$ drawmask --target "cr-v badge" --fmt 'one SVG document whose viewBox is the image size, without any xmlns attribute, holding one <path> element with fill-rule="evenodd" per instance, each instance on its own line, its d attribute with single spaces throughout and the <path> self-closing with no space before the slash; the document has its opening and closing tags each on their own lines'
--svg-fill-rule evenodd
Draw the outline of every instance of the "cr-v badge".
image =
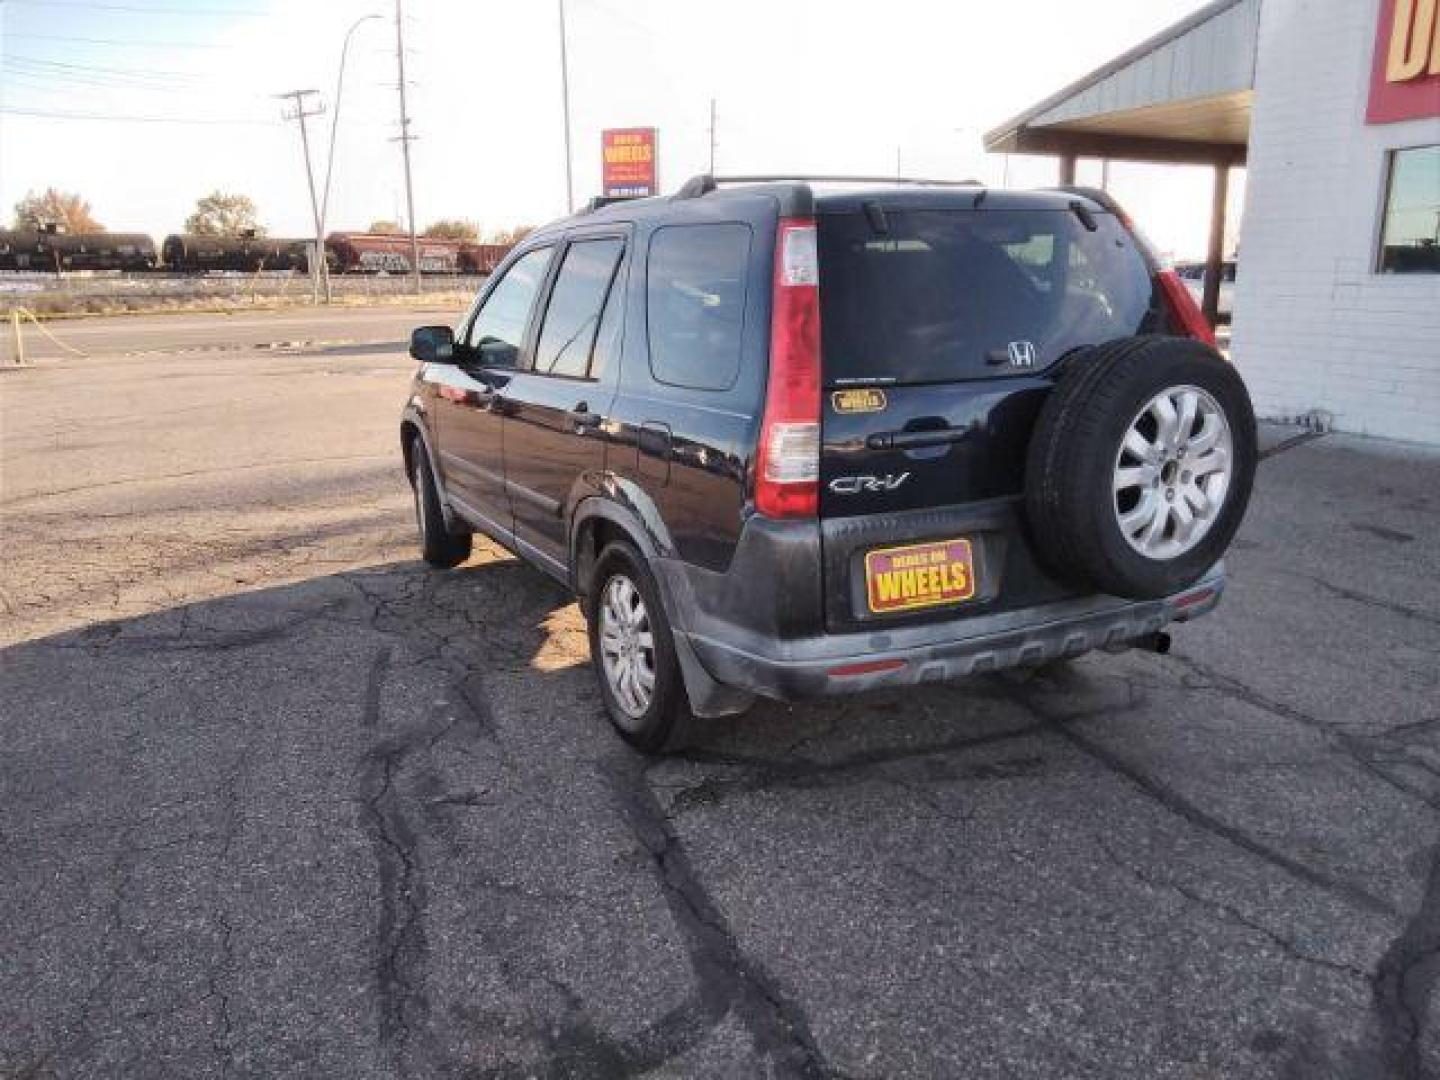
<svg viewBox="0 0 1440 1080">
<path fill-rule="evenodd" d="M 833 493 L 843 495 L 855 494 L 863 492 L 886 492 L 896 490 L 910 477 L 910 473 L 906 472 L 898 475 L 890 474 L 883 476 L 866 475 L 835 478 L 827 485 Z"/>
</svg>

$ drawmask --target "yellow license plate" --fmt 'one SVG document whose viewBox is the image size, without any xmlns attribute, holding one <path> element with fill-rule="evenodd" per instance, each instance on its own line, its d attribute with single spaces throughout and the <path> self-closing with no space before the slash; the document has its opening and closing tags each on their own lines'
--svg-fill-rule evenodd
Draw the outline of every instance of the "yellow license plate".
<svg viewBox="0 0 1440 1080">
<path fill-rule="evenodd" d="M 973 598 L 976 591 L 973 552 L 969 539 L 958 538 L 869 551 L 865 557 L 865 574 L 869 610 L 876 614 L 914 610 L 961 602 Z"/>
</svg>

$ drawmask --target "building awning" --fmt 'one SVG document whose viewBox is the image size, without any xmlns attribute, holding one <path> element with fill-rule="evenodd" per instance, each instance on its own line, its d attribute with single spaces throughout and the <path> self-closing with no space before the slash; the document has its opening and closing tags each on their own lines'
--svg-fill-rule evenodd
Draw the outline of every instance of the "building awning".
<svg viewBox="0 0 1440 1080">
<path fill-rule="evenodd" d="M 990 152 L 1195 164 L 1242 164 L 1247 156 L 1260 0 L 1217 0 L 986 134 L 984 142 Z"/>
</svg>

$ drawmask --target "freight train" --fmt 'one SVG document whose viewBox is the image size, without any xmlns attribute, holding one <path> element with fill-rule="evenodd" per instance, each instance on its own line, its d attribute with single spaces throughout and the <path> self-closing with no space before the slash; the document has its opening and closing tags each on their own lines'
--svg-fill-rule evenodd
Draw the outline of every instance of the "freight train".
<svg viewBox="0 0 1440 1080">
<path fill-rule="evenodd" d="M 0 230 L 0 271 L 52 272 L 85 271 L 161 272 L 189 274 L 216 272 L 309 271 L 312 241 L 251 236 L 221 237 L 177 234 L 166 237 L 158 250 L 151 236 L 136 234 Z M 325 258 L 331 273 L 405 274 L 411 272 L 411 246 L 408 236 L 337 231 L 325 239 Z M 423 238 L 419 240 L 420 270 L 427 274 L 489 274 L 509 250 L 511 245 Z"/>
</svg>

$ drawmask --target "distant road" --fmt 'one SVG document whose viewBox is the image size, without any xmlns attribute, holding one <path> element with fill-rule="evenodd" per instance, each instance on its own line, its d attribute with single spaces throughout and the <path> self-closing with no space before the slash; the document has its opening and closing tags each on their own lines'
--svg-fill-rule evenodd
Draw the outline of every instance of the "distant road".
<svg viewBox="0 0 1440 1080">
<path fill-rule="evenodd" d="M 47 330 L 69 346 L 96 357 L 148 352 L 173 353 L 226 348 L 246 349 L 288 342 L 336 342 L 387 345 L 406 342 L 413 327 L 429 323 L 455 323 L 463 308 L 432 304 L 368 308 L 303 308 L 222 314 L 185 312 L 63 320 L 45 324 Z M 68 354 L 33 327 L 24 330 L 26 359 L 64 359 Z M 0 362 L 13 363 L 10 329 L 6 326 L 0 351 Z"/>
</svg>

